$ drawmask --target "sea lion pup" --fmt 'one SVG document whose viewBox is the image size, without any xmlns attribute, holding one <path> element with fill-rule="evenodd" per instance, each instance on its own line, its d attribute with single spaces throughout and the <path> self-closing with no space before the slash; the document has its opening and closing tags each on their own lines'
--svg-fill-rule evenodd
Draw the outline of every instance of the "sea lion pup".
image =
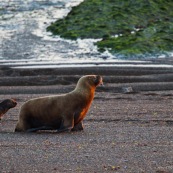
<svg viewBox="0 0 173 173">
<path fill-rule="evenodd" d="M 5 99 L 7 100 L 2 100 L 4 101 L 0 102 L 0 119 L 1 121 L 1 117 L 11 108 L 15 107 L 17 104 L 17 102 L 15 100 L 11 99 Z"/>
<path fill-rule="evenodd" d="M 39 130 L 57 130 L 57 132 L 69 131 L 74 130 L 83 130 L 82 120 L 83 120 L 89 108 L 94 97 L 95 90 L 98 85 L 102 84 L 102 77 L 95 75 L 88 75 L 80 78 L 75 89 L 71 92 L 66 94 L 43 97 L 32 99 L 23 104 L 20 110 L 19 119 L 15 129 L 16 132 L 35 132 Z"/>
</svg>

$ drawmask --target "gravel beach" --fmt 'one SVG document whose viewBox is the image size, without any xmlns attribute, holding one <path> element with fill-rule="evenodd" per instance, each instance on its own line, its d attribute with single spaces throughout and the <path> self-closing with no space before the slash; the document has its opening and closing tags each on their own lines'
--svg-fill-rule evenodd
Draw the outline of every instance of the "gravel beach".
<svg viewBox="0 0 173 173">
<path fill-rule="evenodd" d="M 0 169 L 2 173 L 13 173 L 56 172 L 83 172 L 81 173 L 96 172 L 143 173 L 173 173 L 173 117 L 172 113 L 173 93 L 173 69 L 171 68 L 110 68 L 104 68 L 92 67 L 88 68 L 54 69 L 37 69 L 33 70 L 23 69 L 14 69 L 1 66 L 0 73 L 0 99 L 14 98 L 18 103 L 17 107 L 9 110 L 0 122 Z M 54 131 L 42 131 L 35 133 L 14 133 L 14 129 L 17 122 L 20 106 L 28 99 L 47 95 L 64 93 L 73 90 L 78 79 L 84 74 L 102 74 L 105 86 L 98 87 L 96 91 L 95 98 L 89 111 L 84 121 L 84 131 L 80 132 L 62 133 L 57 133 Z"/>
</svg>

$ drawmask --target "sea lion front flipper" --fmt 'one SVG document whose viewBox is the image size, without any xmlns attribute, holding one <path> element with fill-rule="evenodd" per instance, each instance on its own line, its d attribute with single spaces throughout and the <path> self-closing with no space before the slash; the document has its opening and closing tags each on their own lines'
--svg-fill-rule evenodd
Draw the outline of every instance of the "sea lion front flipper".
<svg viewBox="0 0 173 173">
<path fill-rule="evenodd" d="M 80 131 L 84 129 L 83 126 L 83 122 L 82 121 L 80 122 L 73 127 L 72 130 L 73 131 Z"/>
</svg>

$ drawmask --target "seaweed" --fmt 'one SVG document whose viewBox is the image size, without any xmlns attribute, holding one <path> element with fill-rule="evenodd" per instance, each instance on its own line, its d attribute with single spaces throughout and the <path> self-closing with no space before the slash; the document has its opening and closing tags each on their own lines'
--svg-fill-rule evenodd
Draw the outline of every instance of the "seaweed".
<svg viewBox="0 0 173 173">
<path fill-rule="evenodd" d="M 75 7 L 73 7 L 71 11 L 64 19 L 58 20 L 50 25 L 47 29 L 47 31 L 51 31 L 54 35 L 59 35 L 64 38 L 72 39 L 83 38 L 81 39 L 90 38 L 102 38 L 102 40 L 96 43 L 100 51 L 103 51 L 107 49 L 112 53 L 126 55 L 150 54 L 161 53 L 173 50 L 173 5 L 172 0 L 140 0 L 136 1 L 128 0 L 109 0 L 105 1 L 101 0 L 86 0 L 79 5 Z"/>
</svg>

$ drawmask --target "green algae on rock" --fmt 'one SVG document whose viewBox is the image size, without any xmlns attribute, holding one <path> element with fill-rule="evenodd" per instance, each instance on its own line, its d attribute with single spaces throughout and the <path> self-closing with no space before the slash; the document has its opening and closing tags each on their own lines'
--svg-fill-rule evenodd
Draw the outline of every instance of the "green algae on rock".
<svg viewBox="0 0 173 173">
<path fill-rule="evenodd" d="M 78 6 L 74 7 L 68 15 L 63 19 L 57 21 L 51 25 L 46 29 L 56 35 L 60 35 L 61 37 L 70 39 L 85 38 L 104 38 L 96 44 L 101 52 L 107 49 L 112 53 L 124 55 L 134 55 L 149 54 L 161 53 L 173 50 L 173 4 L 172 0 L 157 0 L 159 1 L 151 0 L 140 0 L 136 1 L 126 0 L 105 0 L 107 1 L 99 0 L 86 0 Z"/>
</svg>

